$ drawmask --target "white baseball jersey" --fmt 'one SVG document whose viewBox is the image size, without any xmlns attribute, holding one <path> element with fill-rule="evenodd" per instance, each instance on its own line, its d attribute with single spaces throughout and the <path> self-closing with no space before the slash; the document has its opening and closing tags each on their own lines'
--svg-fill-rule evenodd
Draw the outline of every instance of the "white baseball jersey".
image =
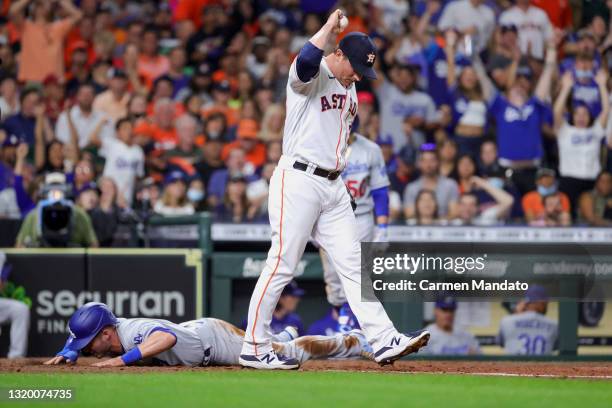
<svg viewBox="0 0 612 408">
<path fill-rule="evenodd" d="M 480 347 L 476 338 L 471 334 L 465 331 L 455 329 L 452 333 L 441 330 L 434 322 L 425 328 L 432 334 L 427 346 L 420 350 L 418 354 L 435 355 L 459 355 L 480 354 Z"/>
<path fill-rule="evenodd" d="M 371 190 L 375 190 L 390 185 L 383 156 L 379 146 L 362 135 L 357 134 L 354 142 L 347 148 L 346 157 L 347 163 L 342 175 L 343 180 L 347 186 L 357 205 L 355 212 L 356 216 L 368 213 L 372 211 L 374 207 L 374 203 L 370 194 Z"/>
<path fill-rule="evenodd" d="M 505 11 L 499 16 L 499 25 L 514 25 L 518 28 L 519 43 L 522 54 L 529 54 L 529 51 L 533 57 L 544 59 L 545 42 L 551 38 L 554 34 L 552 25 L 545 11 L 535 6 L 529 6 L 526 12 L 517 6 L 514 6 Z"/>
<path fill-rule="evenodd" d="M 283 142 L 283 154 L 311 163 L 328 170 L 342 170 L 345 166 L 345 153 L 352 123 L 357 112 L 357 97 L 354 83 L 347 90 L 332 74 L 324 58 L 321 62 L 318 74 L 308 82 L 304 83 L 299 79 L 296 69 L 297 57 L 292 63 L 289 74 L 286 99 L 287 113 L 284 129 Z"/>
<path fill-rule="evenodd" d="M 558 336 L 558 327 L 557 323 L 543 315 L 532 311 L 505 316 L 501 321 L 500 325 L 499 342 L 504 348 L 507 354 L 516 355 L 546 355 L 551 354 L 556 347 Z"/>
<path fill-rule="evenodd" d="M 116 184 L 119 193 L 123 194 L 128 204 L 131 204 L 137 177 L 142 177 L 144 174 L 144 163 L 145 161 L 144 154 L 140 146 L 136 145 L 129 146 L 120 140 L 113 137 L 103 139 L 101 154 L 106 160 L 103 175 L 112 179 Z"/>
</svg>

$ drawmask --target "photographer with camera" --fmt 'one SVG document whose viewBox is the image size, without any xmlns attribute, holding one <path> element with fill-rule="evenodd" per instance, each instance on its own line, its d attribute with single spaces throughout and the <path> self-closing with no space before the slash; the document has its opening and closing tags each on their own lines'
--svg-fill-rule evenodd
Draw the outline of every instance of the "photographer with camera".
<svg viewBox="0 0 612 408">
<path fill-rule="evenodd" d="M 74 204 L 69 198 L 72 192 L 72 186 L 66 183 L 66 175 L 59 173 L 50 173 L 45 178 L 45 182 L 42 191 L 42 198 L 31 212 L 26 217 L 17 236 L 16 243 L 16 248 L 31 247 L 98 247 L 98 242 L 91 221 L 86 212 Z"/>
</svg>

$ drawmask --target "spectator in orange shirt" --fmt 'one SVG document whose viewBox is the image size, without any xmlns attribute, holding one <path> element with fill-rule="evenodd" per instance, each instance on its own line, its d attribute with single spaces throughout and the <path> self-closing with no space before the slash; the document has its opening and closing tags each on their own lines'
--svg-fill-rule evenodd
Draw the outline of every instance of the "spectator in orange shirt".
<svg viewBox="0 0 612 408">
<path fill-rule="evenodd" d="M 545 215 L 544 197 L 553 196 L 558 196 L 560 208 L 565 215 L 562 214 L 563 219 L 570 214 L 570 201 L 566 194 L 557 190 L 557 184 L 555 171 L 551 169 L 541 168 L 536 175 L 536 183 L 537 189 L 526 194 L 522 200 L 522 205 L 525 216 L 528 223 L 534 221 L 543 219 Z"/>
<path fill-rule="evenodd" d="M 222 160 L 226 160 L 232 150 L 238 148 L 244 150 L 246 161 L 250 163 L 257 168 L 261 167 L 266 162 L 266 150 L 264 145 L 260 142 L 257 137 L 259 129 L 256 121 L 252 119 L 241 119 L 238 125 L 237 134 L 237 140 L 228 144 L 223 148 L 221 156 Z"/>
<path fill-rule="evenodd" d="M 51 17 L 56 3 L 46 0 L 36 0 L 33 9 L 33 19 L 26 19 L 21 27 L 21 50 L 18 79 L 22 81 L 32 81 L 41 82 L 50 74 L 55 74 L 57 78 L 64 79 L 64 62 L 63 57 L 64 41 L 67 35 L 76 22 L 81 19 L 82 13 L 74 6 L 70 0 L 61 0 L 56 4 L 67 13 L 68 17 L 51 23 Z M 12 4 L 9 13 L 11 17 L 18 16 L 33 1 L 29 0 L 20 0 Z"/>
<path fill-rule="evenodd" d="M 144 122 L 137 126 L 134 130 L 135 135 L 139 136 L 143 136 L 150 142 L 154 142 L 154 150 L 168 150 L 172 149 L 176 146 L 177 140 L 176 130 L 174 124 L 174 116 L 175 110 L 174 103 L 169 99 L 161 99 L 156 102 L 152 122 Z"/>
<path fill-rule="evenodd" d="M 152 28 L 146 28 L 143 34 L 141 49 L 137 66 L 138 74 L 144 78 L 147 85 L 150 88 L 155 79 L 167 73 L 170 67 L 169 60 L 164 56 L 159 54 L 158 34 L 156 30 Z"/>
</svg>

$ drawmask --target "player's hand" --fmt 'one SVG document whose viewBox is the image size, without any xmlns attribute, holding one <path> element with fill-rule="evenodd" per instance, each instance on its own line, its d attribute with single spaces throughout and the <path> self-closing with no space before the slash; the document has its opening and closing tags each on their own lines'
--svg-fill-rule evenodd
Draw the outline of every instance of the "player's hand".
<svg viewBox="0 0 612 408">
<path fill-rule="evenodd" d="M 343 31 L 345 29 L 341 27 L 340 22 L 344 16 L 343 10 L 337 9 L 330 15 L 326 23 L 327 26 L 330 27 L 333 33 L 337 34 Z"/>
<path fill-rule="evenodd" d="M 121 367 L 126 365 L 120 357 L 116 357 L 111 359 L 105 360 L 91 365 L 94 367 L 102 368 L 111 367 Z"/>
<path fill-rule="evenodd" d="M 70 360 L 65 357 L 62 355 L 58 355 L 48 360 L 43 363 L 45 365 L 59 365 L 63 363 L 70 364 L 75 364 L 77 360 Z"/>
</svg>

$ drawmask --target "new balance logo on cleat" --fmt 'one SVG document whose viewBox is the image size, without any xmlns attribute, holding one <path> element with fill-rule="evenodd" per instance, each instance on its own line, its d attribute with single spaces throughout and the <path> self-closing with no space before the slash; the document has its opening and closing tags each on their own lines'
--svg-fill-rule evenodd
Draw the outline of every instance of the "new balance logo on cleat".
<svg viewBox="0 0 612 408">
<path fill-rule="evenodd" d="M 382 366 L 393 363 L 396 360 L 404 356 L 417 352 L 421 348 L 427 345 L 430 335 L 425 329 L 405 335 L 395 336 L 390 341 L 389 346 L 385 346 L 378 350 L 374 355 L 374 360 Z"/>
<path fill-rule="evenodd" d="M 259 369 L 283 369 L 281 370 L 295 369 L 299 368 L 300 363 L 297 359 L 291 358 L 287 358 L 281 355 L 277 355 L 274 351 L 272 351 L 259 357 L 254 355 L 241 354 L 239 358 L 239 364 L 244 367 Z"/>
</svg>

